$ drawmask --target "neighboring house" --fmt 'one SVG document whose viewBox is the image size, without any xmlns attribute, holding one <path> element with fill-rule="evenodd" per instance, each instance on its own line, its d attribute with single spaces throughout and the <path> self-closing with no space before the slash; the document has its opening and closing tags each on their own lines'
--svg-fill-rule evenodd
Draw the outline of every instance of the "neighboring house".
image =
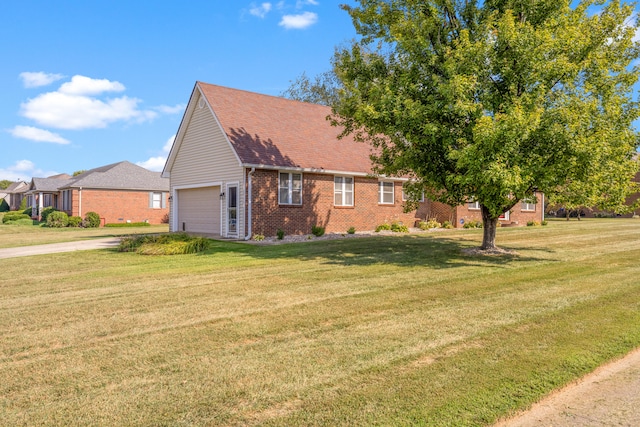
<svg viewBox="0 0 640 427">
<path fill-rule="evenodd" d="M 161 177 L 159 172 L 153 172 L 129 162 L 124 161 L 92 169 L 74 177 L 68 175 L 45 178 L 33 178 L 29 192 L 32 196 L 33 217 L 39 217 L 43 208 L 51 206 L 70 215 L 83 217 L 90 211 L 98 213 L 104 223 L 143 222 L 158 224 L 164 221 L 168 215 L 168 197 L 169 183 L 167 179 Z"/>
<path fill-rule="evenodd" d="M 170 178 L 171 188 L 170 230 L 209 234 L 232 238 L 251 238 L 254 234 L 275 235 L 279 228 L 287 234 L 308 234 L 313 226 L 324 226 L 327 232 L 346 232 L 351 226 L 358 230 L 373 230 L 377 225 L 397 221 L 413 227 L 417 221 L 435 217 L 442 221 L 451 220 L 458 225 L 464 214 L 440 203 L 424 200 L 416 211 L 404 213 L 402 185 L 407 179 L 373 175 L 369 145 L 356 142 L 349 136 L 338 139 L 340 129 L 331 126 L 325 118 L 332 113 L 329 107 L 196 82 L 163 173 L 164 177 Z M 542 208 L 537 208 L 529 217 L 542 219 Z"/>
<path fill-rule="evenodd" d="M 28 190 L 29 186 L 26 182 L 22 181 L 12 182 L 12 184 L 4 190 L 0 190 L 0 198 L 4 198 L 5 202 L 9 205 L 9 210 L 14 211 L 18 210 L 27 190 Z"/>
</svg>

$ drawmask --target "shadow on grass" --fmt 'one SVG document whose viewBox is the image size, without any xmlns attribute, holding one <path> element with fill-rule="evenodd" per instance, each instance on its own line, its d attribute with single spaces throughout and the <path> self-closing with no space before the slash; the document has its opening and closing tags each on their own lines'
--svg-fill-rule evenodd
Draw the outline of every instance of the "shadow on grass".
<svg viewBox="0 0 640 427">
<path fill-rule="evenodd" d="M 408 235 L 406 236 L 387 236 L 329 240 L 271 245 L 257 245 L 235 242 L 214 241 L 210 249 L 200 254 L 205 255 L 224 252 L 239 252 L 252 257 L 264 259 L 274 259 L 291 258 L 301 260 L 324 260 L 323 262 L 340 266 L 364 266 L 378 264 L 385 264 L 410 267 L 451 268 L 461 266 L 506 266 L 514 262 L 537 262 L 543 259 L 527 256 L 506 254 L 481 256 L 464 254 L 463 249 L 477 247 L 477 242 L 469 240 L 427 236 Z"/>
</svg>

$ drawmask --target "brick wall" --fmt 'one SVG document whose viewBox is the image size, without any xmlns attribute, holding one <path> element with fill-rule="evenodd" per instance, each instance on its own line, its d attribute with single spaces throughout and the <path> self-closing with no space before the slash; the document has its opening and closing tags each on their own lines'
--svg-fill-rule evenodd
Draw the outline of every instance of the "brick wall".
<svg viewBox="0 0 640 427">
<path fill-rule="evenodd" d="M 93 211 L 99 214 L 101 218 L 104 218 L 103 223 L 142 222 L 147 221 L 152 224 L 160 224 L 169 212 L 168 192 L 164 193 L 166 208 L 154 209 L 149 207 L 149 191 L 122 191 L 108 190 L 86 189 L 82 189 L 81 207 L 82 211 L 79 215 L 80 203 L 80 197 L 78 189 L 74 189 L 72 193 L 72 211 L 67 211 L 68 215 L 80 216 L 84 218 L 87 212 Z"/>
<path fill-rule="evenodd" d="M 535 210 L 531 211 L 522 210 L 522 203 L 518 202 L 510 211 L 508 219 L 498 221 L 504 226 L 526 226 L 527 222 L 532 221 L 542 222 L 543 216 L 542 196 L 538 193 L 536 193 L 536 199 Z M 465 203 L 464 205 L 455 208 L 455 226 L 459 228 L 464 226 L 462 221 L 467 222 L 473 220 L 482 222 L 482 217 L 480 209 L 469 209 L 469 204 Z"/>
<path fill-rule="evenodd" d="M 397 221 L 411 227 L 418 219 L 422 219 L 428 210 L 426 202 L 417 212 L 404 213 L 402 202 L 402 182 L 394 182 L 394 193 L 395 203 L 391 205 L 378 204 L 378 179 L 354 177 L 354 206 L 350 207 L 334 206 L 334 175 L 303 173 L 302 205 L 278 205 L 278 171 L 256 170 L 252 179 L 253 185 L 252 230 L 254 234 L 275 235 L 278 229 L 284 230 L 286 234 L 309 234 L 313 225 L 325 226 L 326 232 L 345 232 L 352 226 L 358 231 L 373 230 L 379 224 Z"/>
</svg>

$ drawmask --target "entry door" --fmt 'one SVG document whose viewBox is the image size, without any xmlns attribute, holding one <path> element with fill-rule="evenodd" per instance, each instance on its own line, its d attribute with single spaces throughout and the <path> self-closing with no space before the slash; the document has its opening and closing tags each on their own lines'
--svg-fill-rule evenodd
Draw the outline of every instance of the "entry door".
<svg viewBox="0 0 640 427">
<path fill-rule="evenodd" d="M 238 213 L 238 199 L 237 195 L 238 191 L 238 187 L 235 185 L 231 185 L 227 187 L 227 202 L 228 216 L 227 214 L 228 222 L 228 234 L 237 235 L 237 231 L 238 223 L 237 219 Z"/>
</svg>

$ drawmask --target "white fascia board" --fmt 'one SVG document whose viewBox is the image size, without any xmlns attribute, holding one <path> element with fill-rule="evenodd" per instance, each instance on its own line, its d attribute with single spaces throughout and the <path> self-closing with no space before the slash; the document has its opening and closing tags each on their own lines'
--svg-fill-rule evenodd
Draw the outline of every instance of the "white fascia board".
<svg viewBox="0 0 640 427">
<path fill-rule="evenodd" d="M 294 167 L 278 166 L 254 164 L 245 164 L 247 163 L 241 165 L 246 168 L 251 168 L 267 170 L 273 170 L 297 172 L 308 173 L 314 173 L 331 175 L 350 176 L 373 178 L 382 178 L 391 181 L 400 181 L 404 182 L 409 180 L 408 178 L 396 177 L 387 177 L 383 175 L 377 175 L 361 172 L 342 171 L 336 170 L 317 168 L 306 168 Z"/>
</svg>

